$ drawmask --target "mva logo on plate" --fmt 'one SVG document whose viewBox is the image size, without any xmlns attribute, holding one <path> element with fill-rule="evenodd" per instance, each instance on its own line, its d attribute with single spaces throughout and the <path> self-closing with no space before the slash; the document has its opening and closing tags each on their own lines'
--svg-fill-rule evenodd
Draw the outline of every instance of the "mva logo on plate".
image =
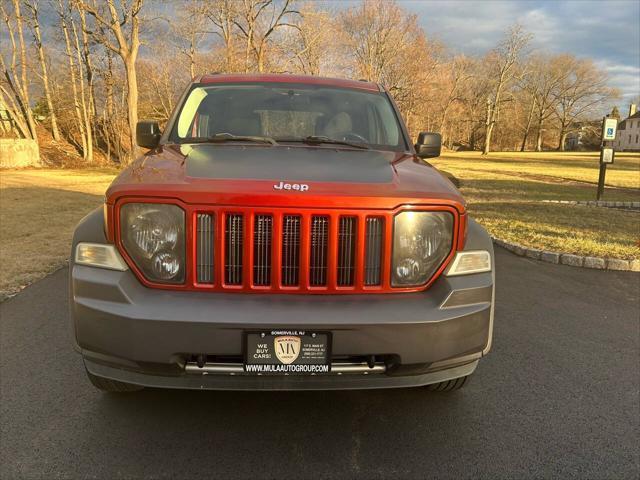
<svg viewBox="0 0 640 480">
<path fill-rule="evenodd" d="M 274 338 L 274 346 L 276 357 L 284 364 L 291 364 L 298 358 L 300 351 L 301 341 L 300 337 L 290 336 L 280 336 Z"/>
</svg>

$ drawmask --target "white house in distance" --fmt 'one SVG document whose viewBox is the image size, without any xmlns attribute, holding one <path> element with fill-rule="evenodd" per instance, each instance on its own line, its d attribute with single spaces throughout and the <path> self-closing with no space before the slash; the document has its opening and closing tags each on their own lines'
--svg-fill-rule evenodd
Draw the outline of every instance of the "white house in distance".
<svg viewBox="0 0 640 480">
<path fill-rule="evenodd" d="M 617 151 L 640 151 L 640 112 L 637 111 L 637 107 L 635 104 L 631 104 L 629 110 L 629 116 L 618 124 L 616 135 L 616 138 L 613 142 L 613 148 Z"/>
</svg>

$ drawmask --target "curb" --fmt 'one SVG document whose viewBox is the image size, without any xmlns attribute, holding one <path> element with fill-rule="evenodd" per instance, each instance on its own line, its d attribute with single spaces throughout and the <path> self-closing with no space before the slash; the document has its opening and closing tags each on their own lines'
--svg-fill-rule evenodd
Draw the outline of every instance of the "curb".
<svg viewBox="0 0 640 480">
<path fill-rule="evenodd" d="M 577 201 L 555 200 L 541 200 L 542 203 L 548 203 L 570 205 L 574 205 L 594 207 L 616 208 L 623 209 L 640 209 L 640 202 L 632 202 L 610 201 Z"/>
<path fill-rule="evenodd" d="M 640 272 L 640 259 L 629 260 L 623 259 L 582 256 L 564 253 L 547 251 L 527 247 L 492 237 L 493 242 L 497 245 L 519 256 L 530 258 L 548 263 L 567 265 L 576 267 L 605 270 L 625 271 Z"/>
</svg>

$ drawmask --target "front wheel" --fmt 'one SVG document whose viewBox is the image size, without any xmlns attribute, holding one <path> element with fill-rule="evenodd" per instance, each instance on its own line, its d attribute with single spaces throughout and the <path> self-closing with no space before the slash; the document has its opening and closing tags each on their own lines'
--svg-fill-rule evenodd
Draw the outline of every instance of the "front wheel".
<svg viewBox="0 0 640 480">
<path fill-rule="evenodd" d="M 463 387 L 467 383 L 470 375 L 462 377 L 429 385 L 425 386 L 429 391 L 446 392 L 454 391 L 459 389 Z"/>
<path fill-rule="evenodd" d="M 120 393 L 129 392 L 133 392 L 143 390 L 144 387 L 138 385 L 132 384 L 127 383 L 105 378 L 94 375 L 88 371 L 86 371 L 88 377 L 92 384 L 97 388 L 105 392 Z"/>
</svg>

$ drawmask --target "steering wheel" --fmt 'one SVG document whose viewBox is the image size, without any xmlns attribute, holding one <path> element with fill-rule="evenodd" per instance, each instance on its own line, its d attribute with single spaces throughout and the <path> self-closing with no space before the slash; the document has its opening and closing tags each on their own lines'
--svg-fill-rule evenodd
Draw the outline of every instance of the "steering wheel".
<svg viewBox="0 0 640 480">
<path fill-rule="evenodd" d="M 366 144 L 370 142 L 364 137 L 360 135 L 353 132 L 349 132 L 349 133 L 344 134 L 343 139 L 344 141 L 348 141 L 358 143 L 362 143 Z"/>
</svg>

